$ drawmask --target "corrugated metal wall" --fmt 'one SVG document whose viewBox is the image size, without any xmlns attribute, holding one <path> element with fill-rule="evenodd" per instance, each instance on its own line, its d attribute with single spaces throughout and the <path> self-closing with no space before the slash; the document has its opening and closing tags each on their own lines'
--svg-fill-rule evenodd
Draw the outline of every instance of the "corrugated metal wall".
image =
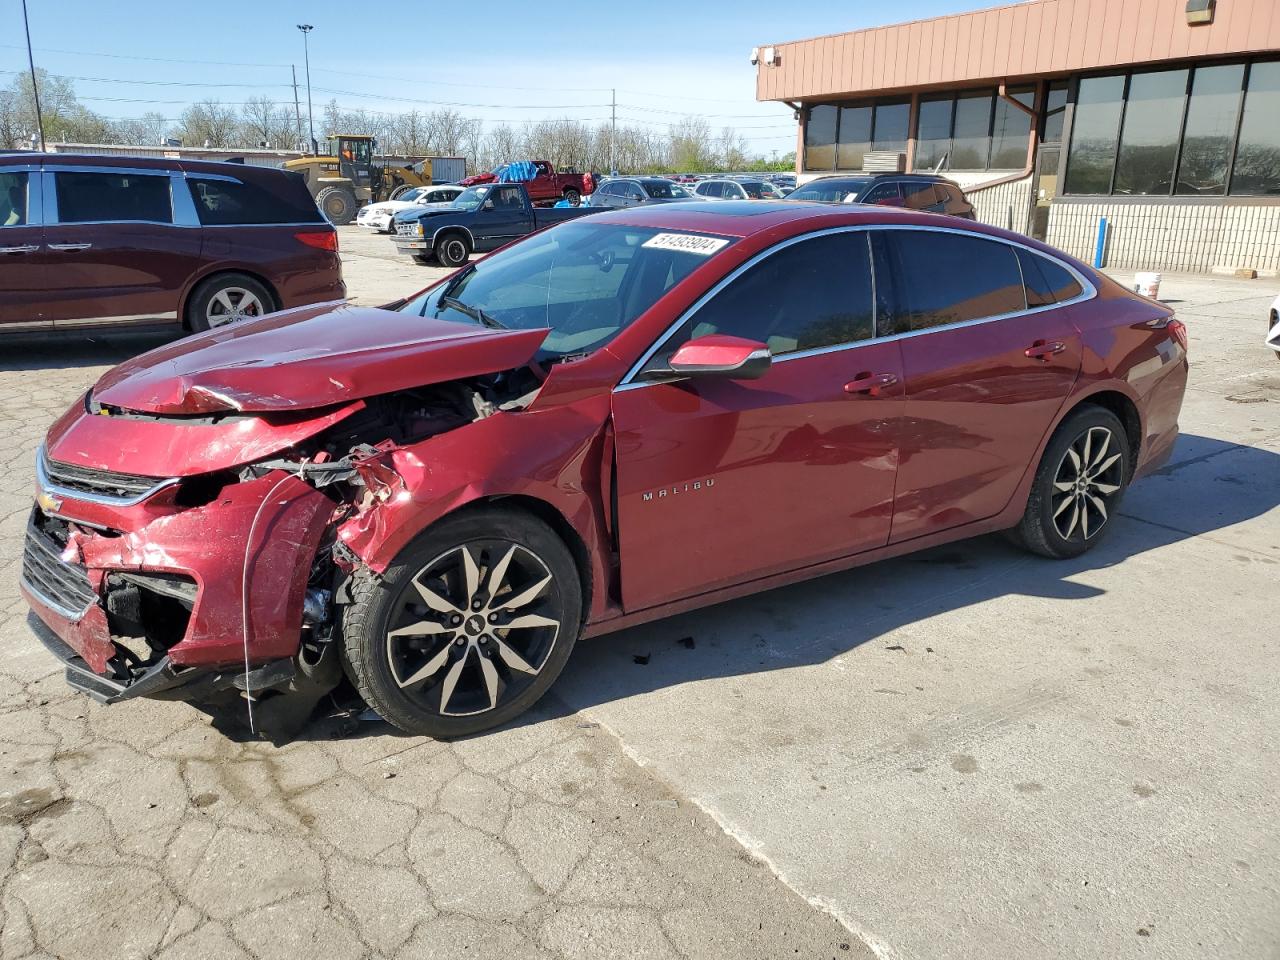
<svg viewBox="0 0 1280 960">
<path fill-rule="evenodd" d="M 1213 24 L 1193 27 L 1186 24 L 1186 0 L 1034 0 L 1028 3 L 775 45 L 781 61 L 776 66 L 762 62 L 757 69 L 757 100 L 790 100 L 869 95 L 883 91 L 1095 69 L 1153 61 L 1280 50 L 1280 0 L 1219 0 Z"/>
</svg>

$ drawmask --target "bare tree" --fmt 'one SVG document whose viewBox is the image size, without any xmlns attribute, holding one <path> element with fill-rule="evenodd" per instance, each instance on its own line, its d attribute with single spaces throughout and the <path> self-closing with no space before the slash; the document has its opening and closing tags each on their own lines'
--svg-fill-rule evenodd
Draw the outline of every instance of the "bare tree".
<svg viewBox="0 0 1280 960">
<path fill-rule="evenodd" d="M 292 146 L 296 137 L 296 129 L 291 110 L 263 95 L 249 98 L 243 107 L 241 139 L 243 144 L 258 147 L 279 147 Z"/>
<path fill-rule="evenodd" d="M 203 146 L 219 148 L 242 146 L 239 135 L 239 118 L 235 110 L 215 100 L 206 100 L 188 107 L 180 119 L 179 135 L 187 146 Z"/>
<path fill-rule="evenodd" d="M 696 172 L 715 170 L 716 160 L 709 124 L 705 118 L 694 116 L 687 116 L 678 123 L 671 126 L 669 131 L 671 155 L 670 162 L 677 170 Z"/>
</svg>

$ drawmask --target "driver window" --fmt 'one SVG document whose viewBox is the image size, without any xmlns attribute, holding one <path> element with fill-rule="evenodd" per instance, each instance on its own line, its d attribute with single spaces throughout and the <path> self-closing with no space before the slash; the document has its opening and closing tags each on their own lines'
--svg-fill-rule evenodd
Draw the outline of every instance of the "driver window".
<svg viewBox="0 0 1280 960">
<path fill-rule="evenodd" d="M 19 173 L 0 173 L 0 227 L 9 226 L 21 226 L 27 224 L 27 172 Z"/>
<path fill-rule="evenodd" d="M 874 335 L 873 288 L 867 233 L 857 230 L 816 237 L 791 244 L 750 267 L 693 314 L 646 365 L 643 371 L 667 369 L 670 355 L 686 341 L 711 334 L 729 334 L 765 343 L 775 356 L 868 340 Z"/>
</svg>

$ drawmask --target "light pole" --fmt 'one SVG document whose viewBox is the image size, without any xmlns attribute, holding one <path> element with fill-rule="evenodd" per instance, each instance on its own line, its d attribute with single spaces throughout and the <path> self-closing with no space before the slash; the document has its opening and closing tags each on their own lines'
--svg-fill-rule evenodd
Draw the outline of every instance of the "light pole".
<svg viewBox="0 0 1280 960">
<path fill-rule="evenodd" d="M 313 113 L 311 87 L 309 69 L 309 33 L 314 27 L 309 24 L 300 24 L 296 26 L 304 34 L 304 57 L 308 97 L 308 125 L 313 155 L 318 155 L 318 145 L 314 133 Z"/>
<path fill-rule="evenodd" d="M 45 149 L 45 142 L 38 90 L 37 77 L 35 70 L 31 44 L 26 0 L 22 1 L 24 24 L 32 85 L 33 100 L 39 136 L 39 146 L 42 153 Z"/>
</svg>

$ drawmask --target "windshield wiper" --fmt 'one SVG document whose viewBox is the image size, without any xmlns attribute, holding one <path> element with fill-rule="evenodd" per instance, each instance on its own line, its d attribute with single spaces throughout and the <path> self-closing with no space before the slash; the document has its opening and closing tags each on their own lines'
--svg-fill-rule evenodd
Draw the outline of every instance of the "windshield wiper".
<svg viewBox="0 0 1280 960">
<path fill-rule="evenodd" d="M 456 310 L 487 327 L 495 329 L 509 329 L 505 324 L 489 315 L 479 308 L 465 303 L 453 296 L 441 296 L 438 302 L 442 305 Z"/>
</svg>

